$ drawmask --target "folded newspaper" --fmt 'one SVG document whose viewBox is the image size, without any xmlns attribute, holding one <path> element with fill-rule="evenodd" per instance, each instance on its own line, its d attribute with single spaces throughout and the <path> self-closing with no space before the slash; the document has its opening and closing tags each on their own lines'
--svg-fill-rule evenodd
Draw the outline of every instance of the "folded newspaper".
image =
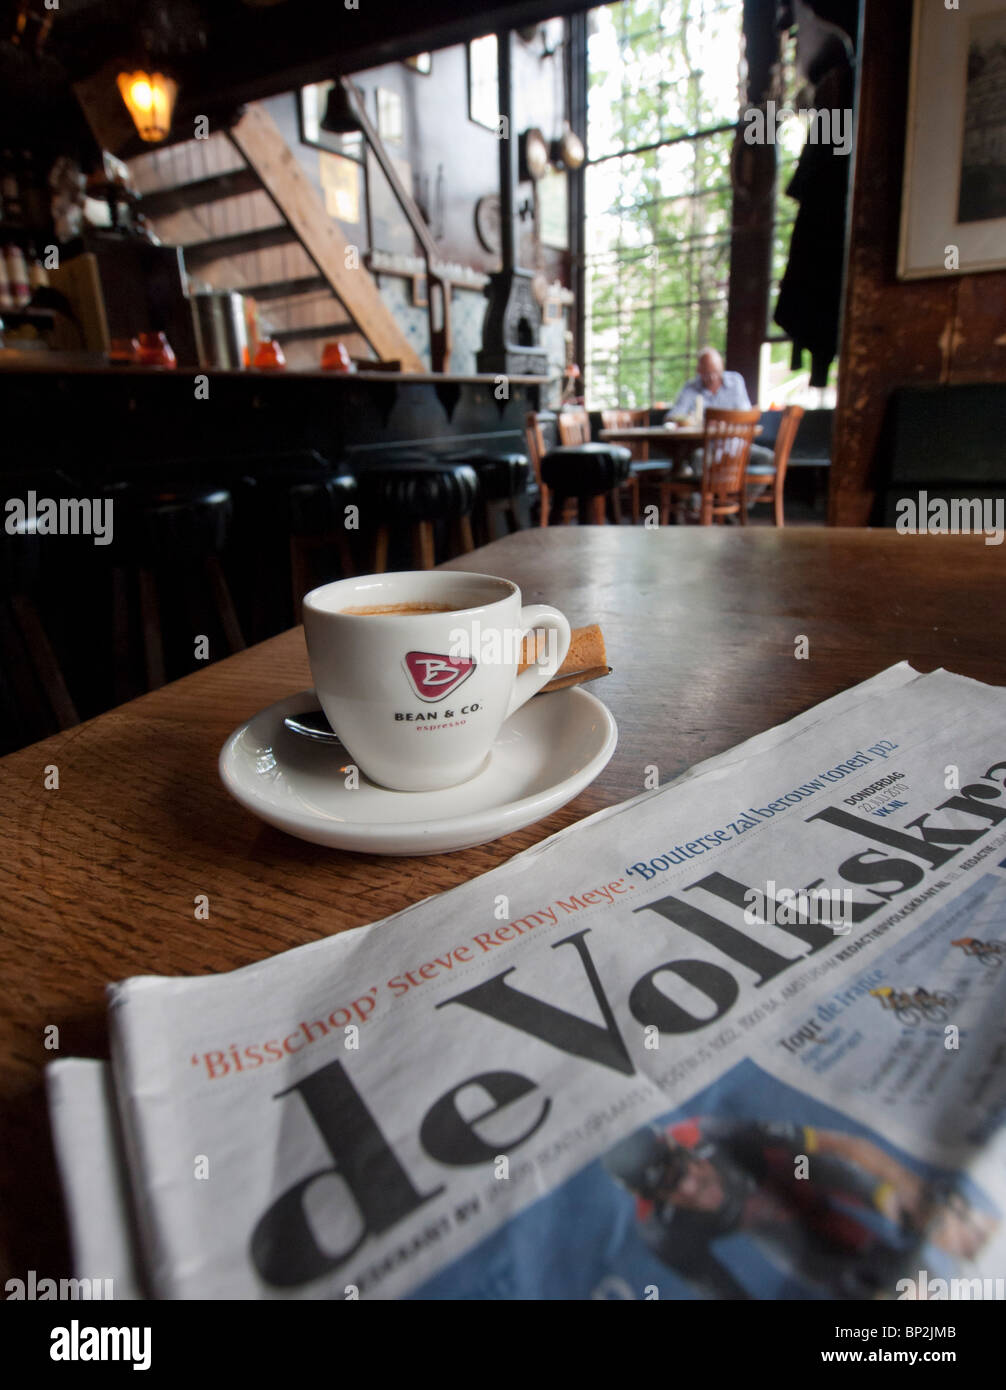
<svg viewBox="0 0 1006 1390">
<path fill-rule="evenodd" d="M 62 1061 L 49 1068 L 50 1105 L 79 1278 L 114 1279 L 115 1295 L 169 1298 L 1002 1298 L 1006 1250 L 1006 691 L 942 671 L 920 676 L 904 663 L 656 789 L 559 833 L 487 874 L 389 918 L 217 977 L 131 979 L 109 989 L 113 1063 Z"/>
</svg>

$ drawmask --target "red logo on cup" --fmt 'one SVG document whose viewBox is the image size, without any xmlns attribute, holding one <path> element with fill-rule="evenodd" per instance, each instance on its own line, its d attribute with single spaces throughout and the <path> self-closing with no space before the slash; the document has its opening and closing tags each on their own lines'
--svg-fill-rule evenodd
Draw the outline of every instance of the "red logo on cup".
<svg viewBox="0 0 1006 1390">
<path fill-rule="evenodd" d="M 476 664 L 471 658 L 456 658 L 427 652 L 413 651 L 406 654 L 404 664 L 411 683 L 418 697 L 425 702 L 437 702 L 449 695 L 456 689 L 472 674 Z"/>
</svg>

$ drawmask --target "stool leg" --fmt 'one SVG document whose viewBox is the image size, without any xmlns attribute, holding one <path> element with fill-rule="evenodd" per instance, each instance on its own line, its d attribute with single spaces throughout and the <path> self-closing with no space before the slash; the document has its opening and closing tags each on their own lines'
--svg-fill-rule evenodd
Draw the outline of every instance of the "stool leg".
<svg viewBox="0 0 1006 1390">
<path fill-rule="evenodd" d="M 246 646 L 226 579 L 218 556 L 212 555 L 206 559 L 206 567 L 212 587 L 218 615 L 231 652 L 244 650 Z"/>
<path fill-rule="evenodd" d="M 386 573 L 389 545 L 389 528 L 383 525 L 378 527 L 375 540 L 374 557 L 374 573 Z"/>
<path fill-rule="evenodd" d="M 456 519 L 453 528 L 454 534 L 454 542 L 457 548 L 456 553 L 463 554 L 469 553 L 475 548 L 470 519 L 466 514 Z"/>
<path fill-rule="evenodd" d="M 566 499 L 553 492 L 551 500 L 550 512 L 547 524 L 554 525 L 563 523 Z"/>
<path fill-rule="evenodd" d="M 605 513 L 605 519 L 615 525 L 620 525 L 622 518 L 620 489 L 616 487 L 607 494 Z"/>
<path fill-rule="evenodd" d="M 782 528 L 785 526 L 784 515 L 784 505 L 783 492 L 780 487 L 777 479 L 774 484 L 773 491 L 773 500 L 776 526 Z"/>
<path fill-rule="evenodd" d="M 31 600 L 22 595 L 14 595 L 11 600 L 12 609 L 38 676 L 57 720 L 59 729 L 67 729 L 80 722 L 62 674 L 58 661 L 42 625 L 37 611 Z"/>
<path fill-rule="evenodd" d="M 166 682 L 162 636 L 155 578 L 150 571 L 141 568 L 138 573 L 140 594 L 141 620 L 148 687 L 151 690 L 159 688 Z"/>
<path fill-rule="evenodd" d="M 413 551 L 417 568 L 425 570 L 435 568 L 435 542 L 433 524 L 429 521 L 419 521 L 413 524 Z"/>
<path fill-rule="evenodd" d="M 544 483 L 540 484 L 539 497 L 540 511 L 539 526 L 544 527 L 550 524 L 550 511 L 554 508 L 554 503 L 551 497 L 549 488 Z"/>
</svg>

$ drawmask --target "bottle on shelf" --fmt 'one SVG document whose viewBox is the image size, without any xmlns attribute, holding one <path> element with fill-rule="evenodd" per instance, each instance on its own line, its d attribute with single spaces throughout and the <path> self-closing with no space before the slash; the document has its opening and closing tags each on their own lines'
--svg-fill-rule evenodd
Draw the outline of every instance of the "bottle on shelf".
<svg viewBox="0 0 1006 1390">
<path fill-rule="evenodd" d="M 8 312 L 15 308 L 6 267 L 6 257 L 0 250 L 0 312 Z"/>
<path fill-rule="evenodd" d="M 27 305 L 31 296 L 27 264 L 23 250 L 16 242 L 8 242 L 4 249 L 9 290 L 13 303 L 13 308 L 20 309 Z"/>
<path fill-rule="evenodd" d="M 11 227 L 21 226 L 24 210 L 19 184 L 16 161 L 13 152 L 9 149 L 4 149 L 0 154 L 0 202 L 2 202 L 2 218 L 4 223 Z"/>
</svg>

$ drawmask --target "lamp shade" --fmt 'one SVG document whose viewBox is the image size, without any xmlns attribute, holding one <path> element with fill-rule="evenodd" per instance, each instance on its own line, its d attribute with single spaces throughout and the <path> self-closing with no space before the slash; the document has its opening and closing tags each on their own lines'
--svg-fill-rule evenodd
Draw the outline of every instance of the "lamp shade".
<svg viewBox="0 0 1006 1390">
<path fill-rule="evenodd" d="M 162 73 L 138 70 L 133 72 L 121 72 L 117 78 L 118 89 L 141 138 L 147 142 L 158 142 L 164 140 L 170 132 L 171 121 L 179 85 L 174 79 Z"/>
</svg>

